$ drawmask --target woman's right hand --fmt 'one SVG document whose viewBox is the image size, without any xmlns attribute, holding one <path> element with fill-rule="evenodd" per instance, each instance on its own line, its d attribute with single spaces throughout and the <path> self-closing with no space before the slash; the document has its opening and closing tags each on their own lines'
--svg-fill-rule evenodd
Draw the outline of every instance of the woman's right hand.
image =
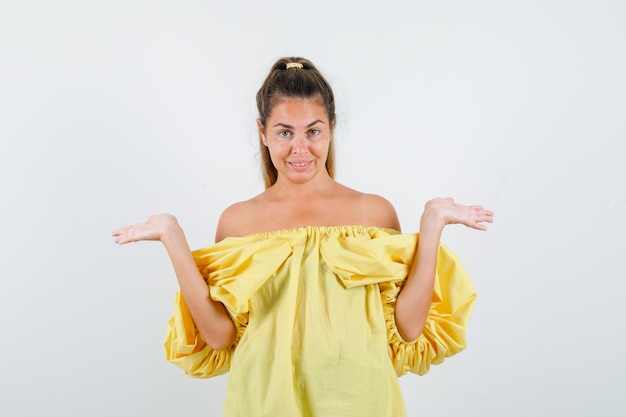
<svg viewBox="0 0 626 417">
<path fill-rule="evenodd" d="M 126 243 L 149 240 L 156 241 L 158 240 L 163 241 L 164 237 L 178 231 L 182 232 L 177 220 L 173 215 L 167 214 L 151 215 L 147 221 L 126 226 L 112 232 L 115 243 L 122 245 Z"/>
</svg>

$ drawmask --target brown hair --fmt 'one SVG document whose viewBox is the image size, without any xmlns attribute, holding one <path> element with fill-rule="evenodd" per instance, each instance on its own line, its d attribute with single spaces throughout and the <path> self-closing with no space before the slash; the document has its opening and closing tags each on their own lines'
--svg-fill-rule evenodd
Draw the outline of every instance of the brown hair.
<svg viewBox="0 0 626 417">
<path fill-rule="evenodd" d="M 262 125 L 264 126 L 277 100 L 281 98 L 311 98 L 320 97 L 327 114 L 332 129 L 334 129 L 335 117 L 335 107 L 333 91 L 327 81 L 309 60 L 299 57 L 284 57 L 275 62 L 263 84 L 257 93 L 256 98 L 259 117 Z M 276 182 L 278 173 L 271 160 L 268 148 L 263 143 L 259 132 L 259 140 L 263 175 L 266 189 L 270 187 Z M 335 164 L 334 140 L 330 140 L 326 164 L 326 168 L 330 176 L 334 178 Z M 301 64 L 286 69 L 289 63 Z"/>
</svg>

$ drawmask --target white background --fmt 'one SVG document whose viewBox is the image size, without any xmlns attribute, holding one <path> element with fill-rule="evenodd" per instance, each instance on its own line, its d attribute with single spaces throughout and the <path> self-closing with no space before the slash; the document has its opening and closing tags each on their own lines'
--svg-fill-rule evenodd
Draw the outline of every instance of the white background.
<svg viewBox="0 0 626 417">
<path fill-rule="evenodd" d="M 262 192 L 256 141 L 254 95 L 275 59 L 290 54 L 310 58 L 333 84 L 338 104 L 338 181 L 354 188 L 383 195 L 396 205 L 405 232 L 416 232 L 423 203 L 434 196 L 452 196 L 463 203 L 479 203 L 496 211 L 496 222 L 487 233 L 451 226 L 442 238 L 464 261 L 479 294 L 468 335 L 469 349 L 422 377 L 410 375 L 401 378 L 409 416 L 621 416 L 626 415 L 624 333 L 626 198 L 624 152 L 626 101 L 626 3 L 618 0 L 576 1 L 297 1 L 2 1 L 0 8 L 0 204 L 1 213 L 0 316 L 0 415 L 5 416 L 219 416 L 222 409 L 225 377 L 196 381 L 165 361 L 162 342 L 177 285 L 164 250 L 157 242 L 117 247 L 109 236 L 114 228 L 145 219 L 150 213 L 171 212 L 178 216 L 194 249 L 212 244 L 218 216 L 227 205 Z"/>
</svg>

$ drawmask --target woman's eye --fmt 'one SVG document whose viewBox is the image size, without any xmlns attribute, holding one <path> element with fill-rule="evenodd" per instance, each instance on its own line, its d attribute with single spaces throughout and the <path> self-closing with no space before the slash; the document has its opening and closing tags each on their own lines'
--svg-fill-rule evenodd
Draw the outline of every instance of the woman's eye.
<svg viewBox="0 0 626 417">
<path fill-rule="evenodd" d="M 290 133 L 289 131 L 280 131 L 279 133 L 278 131 L 278 136 L 284 138 L 285 138 L 289 137 Z"/>
<path fill-rule="evenodd" d="M 317 129 L 311 129 L 309 132 L 310 135 L 315 136 L 319 134 L 321 132 Z"/>
</svg>

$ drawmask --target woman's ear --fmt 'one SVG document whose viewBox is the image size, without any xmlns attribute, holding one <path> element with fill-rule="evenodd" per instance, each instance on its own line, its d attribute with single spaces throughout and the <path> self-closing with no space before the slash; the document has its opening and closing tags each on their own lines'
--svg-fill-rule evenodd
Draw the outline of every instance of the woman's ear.
<svg viewBox="0 0 626 417">
<path fill-rule="evenodd" d="M 257 126 L 263 145 L 268 146 L 267 144 L 265 132 L 265 128 L 260 118 L 257 118 L 256 120 Z"/>
</svg>

